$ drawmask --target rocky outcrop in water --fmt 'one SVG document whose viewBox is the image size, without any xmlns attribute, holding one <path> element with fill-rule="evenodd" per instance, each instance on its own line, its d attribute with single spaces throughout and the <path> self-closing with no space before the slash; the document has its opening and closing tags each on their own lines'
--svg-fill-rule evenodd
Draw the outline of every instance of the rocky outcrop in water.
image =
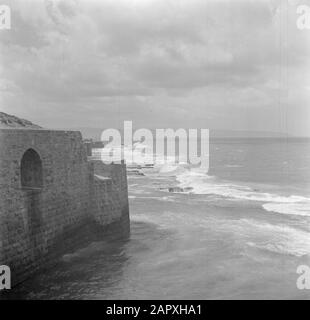
<svg viewBox="0 0 310 320">
<path fill-rule="evenodd" d="M 132 176 L 144 176 L 144 172 L 143 174 L 140 170 L 134 169 L 132 169 L 128 170 L 127 168 L 127 175 Z"/>
<path fill-rule="evenodd" d="M 181 188 L 183 187 L 174 186 L 176 187 L 169 187 L 165 190 L 168 191 L 170 193 L 188 193 L 192 191 L 194 189 L 190 187 Z M 166 189 L 161 189 L 164 190 Z"/>
</svg>

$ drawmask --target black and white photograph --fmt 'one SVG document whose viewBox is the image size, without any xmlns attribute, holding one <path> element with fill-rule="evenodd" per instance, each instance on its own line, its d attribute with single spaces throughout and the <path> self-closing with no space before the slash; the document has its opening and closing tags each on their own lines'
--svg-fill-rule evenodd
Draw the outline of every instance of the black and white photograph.
<svg viewBox="0 0 310 320">
<path fill-rule="evenodd" d="M 0 0 L 0 300 L 99 300 L 112 303 L 101 311 L 106 317 L 123 316 L 128 319 L 156 315 L 189 317 L 203 314 L 201 300 L 310 300 L 310 0 Z M 158 300 L 170 303 L 157 305 Z"/>
</svg>

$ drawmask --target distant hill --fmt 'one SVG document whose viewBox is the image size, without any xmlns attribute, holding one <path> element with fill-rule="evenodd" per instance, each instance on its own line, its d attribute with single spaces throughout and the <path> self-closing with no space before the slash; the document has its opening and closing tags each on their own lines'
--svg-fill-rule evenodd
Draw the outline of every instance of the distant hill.
<svg viewBox="0 0 310 320">
<path fill-rule="evenodd" d="M 5 112 L 0 112 L 0 129 L 10 129 L 8 128 L 17 129 L 41 129 L 41 127 L 27 120 L 18 118 L 18 117 L 4 113 Z"/>
<path fill-rule="evenodd" d="M 227 130 L 210 130 L 210 137 L 217 138 L 284 138 L 288 136 L 284 133 L 277 132 L 261 131 L 257 131 Z"/>
<path fill-rule="evenodd" d="M 284 138 L 288 136 L 284 133 L 272 132 L 254 131 L 220 130 L 215 129 L 215 130 L 210 129 L 210 137 L 213 138 Z M 66 127 L 68 128 L 60 128 L 66 130 L 73 130 L 80 131 L 85 139 L 92 139 L 95 141 L 99 141 L 101 136 L 102 131 L 107 128 L 99 128 L 77 127 L 72 128 Z M 155 129 L 150 129 L 154 135 L 155 137 Z M 122 129 L 120 129 L 121 135 L 122 133 Z M 132 130 L 134 131 L 139 128 L 137 128 Z M 199 133 L 199 128 L 198 131 Z"/>
<path fill-rule="evenodd" d="M 213 138 L 286 138 L 287 134 L 276 132 L 256 131 L 228 130 L 210 129 L 210 137 Z M 19 118 L 15 116 L 0 112 L 0 129 L 6 128 L 19 129 L 41 129 L 43 128 L 27 120 Z M 100 141 L 101 134 L 106 128 L 77 127 L 67 127 L 65 128 L 50 128 L 57 130 L 69 130 L 80 131 L 82 134 L 84 139 L 92 139 L 95 141 Z M 150 129 L 155 137 L 155 129 Z M 123 129 L 119 129 L 121 134 L 123 135 L 122 130 Z M 134 131 L 139 128 L 135 128 Z M 178 128 L 174 128 L 175 131 Z"/>
</svg>

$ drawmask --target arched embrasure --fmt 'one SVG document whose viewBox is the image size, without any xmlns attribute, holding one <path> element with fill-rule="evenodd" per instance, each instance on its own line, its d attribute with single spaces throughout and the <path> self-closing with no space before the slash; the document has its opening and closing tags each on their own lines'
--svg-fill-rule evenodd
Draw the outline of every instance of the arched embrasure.
<svg viewBox="0 0 310 320">
<path fill-rule="evenodd" d="M 21 186 L 24 188 L 42 188 L 43 184 L 43 176 L 42 163 L 41 159 L 39 155 L 36 151 L 32 149 L 28 149 L 24 154 L 21 161 Z"/>
</svg>

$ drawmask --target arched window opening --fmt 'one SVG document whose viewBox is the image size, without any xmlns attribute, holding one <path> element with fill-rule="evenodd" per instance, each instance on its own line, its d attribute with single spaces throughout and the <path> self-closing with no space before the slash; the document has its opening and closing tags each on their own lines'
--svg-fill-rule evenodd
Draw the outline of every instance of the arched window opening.
<svg viewBox="0 0 310 320">
<path fill-rule="evenodd" d="M 43 177 L 42 162 L 39 155 L 36 151 L 32 149 L 28 149 L 24 154 L 21 161 L 21 186 L 24 188 L 34 188 L 32 189 L 42 188 L 43 184 Z"/>
</svg>

